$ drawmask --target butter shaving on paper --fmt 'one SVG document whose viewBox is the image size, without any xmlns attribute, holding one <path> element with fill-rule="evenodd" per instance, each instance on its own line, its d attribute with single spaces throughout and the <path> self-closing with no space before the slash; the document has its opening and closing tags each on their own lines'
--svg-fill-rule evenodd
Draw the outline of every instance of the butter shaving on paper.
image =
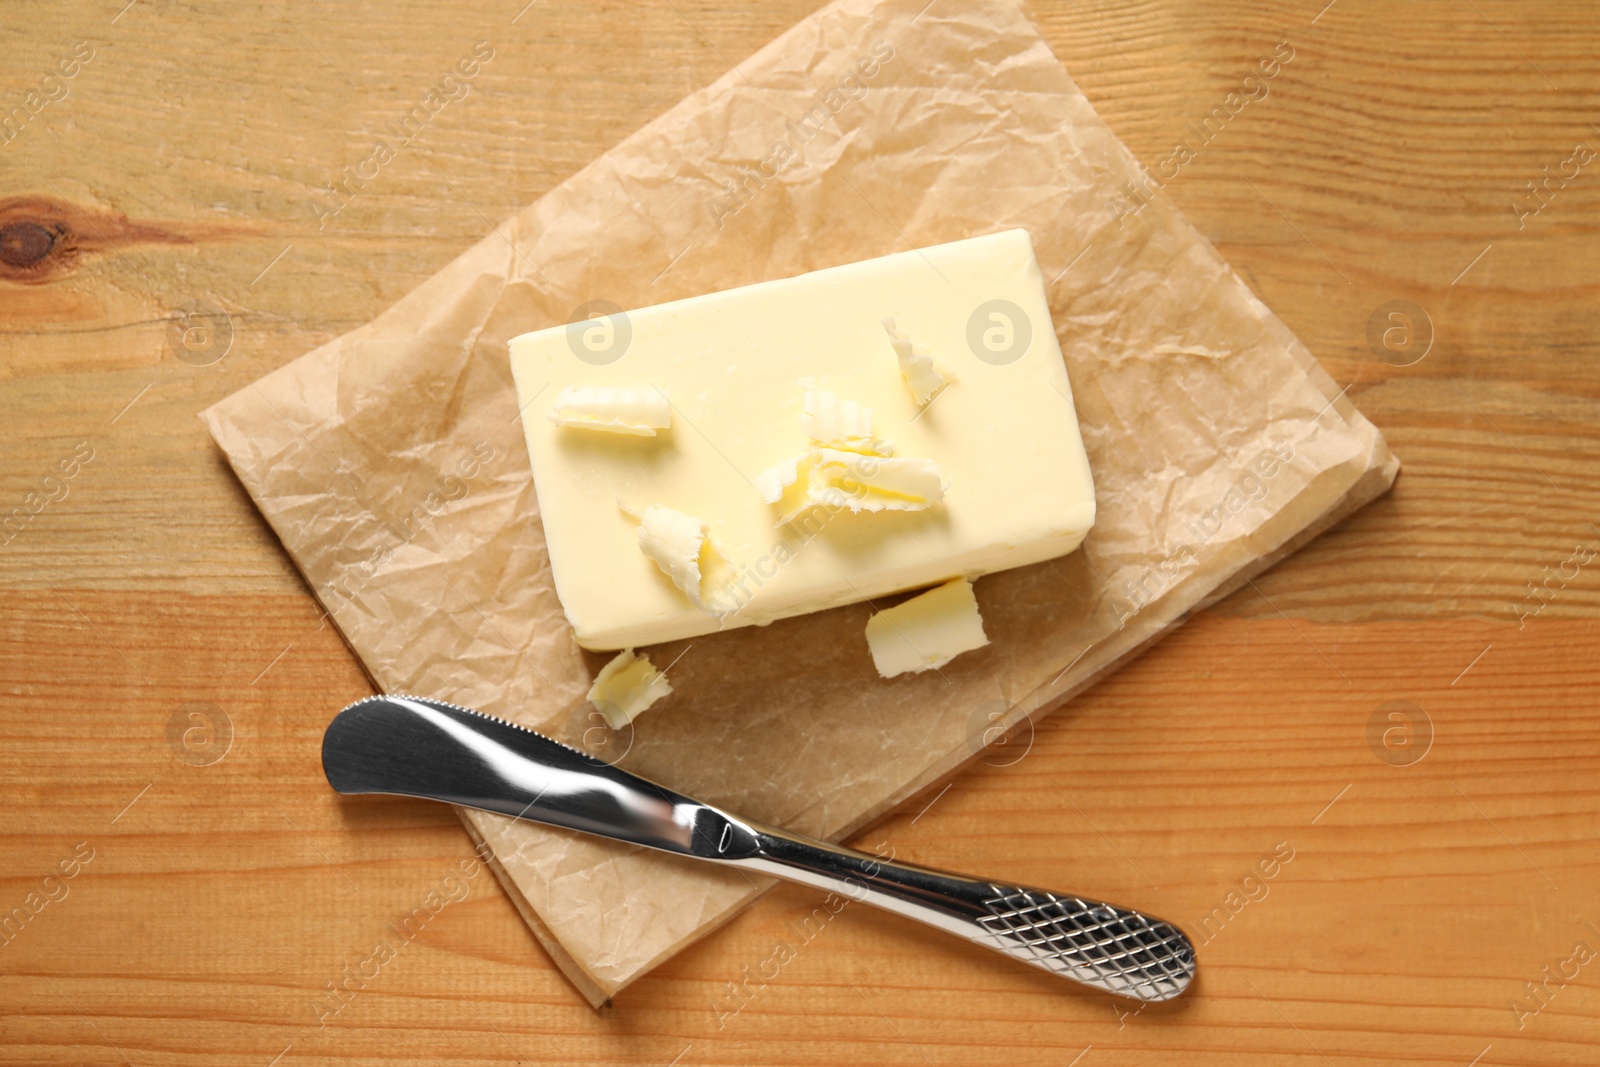
<svg viewBox="0 0 1600 1067">
<path fill-rule="evenodd" d="M 657 670 L 646 655 L 636 655 L 633 649 L 626 649 L 609 661 L 596 676 L 586 696 L 611 729 L 620 730 L 657 701 L 671 694 L 672 688 L 664 674 Z"/>
</svg>

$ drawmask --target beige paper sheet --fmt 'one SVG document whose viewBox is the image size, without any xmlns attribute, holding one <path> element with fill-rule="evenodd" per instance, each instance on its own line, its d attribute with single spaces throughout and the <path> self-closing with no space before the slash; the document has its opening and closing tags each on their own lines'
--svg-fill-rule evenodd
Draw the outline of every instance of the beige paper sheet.
<svg viewBox="0 0 1600 1067">
<path fill-rule="evenodd" d="M 204 412 L 214 438 L 336 623 L 384 691 L 433 694 L 581 742 L 587 728 L 581 697 L 603 658 L 575 647 L 553 591 L 507 363 L 509 337 L 562 322 L 589 300 L 636 307 L 1020 225 L 1032 231 L 1098 484 L 1099 522 L 1081 550 L 1064 559 L 980 579 L 976 587 L 992 645 L 927 675 L 877 679 L 862 635 L 869 608 L 856 606 L 651 649 L 657 664 L 672 663 L 673 694 L 600 752 L 629 748 L 622 765 L 750 816 L 832 839 L 863 827 L 980 754 L 985 732 L 1056 706 L 1135 650 L 1386 489 L 1399 466 L 1377 432 L 1199 234 L 1162 199 L 1119 221 L 1120 188 L 1139 169 L 1015 5 L 924 4 L 925 0 L 841 0 L 806 19 L 713 85 L 691 96 L 507 222 L 379 318 L 289 364 Z M 478 813 L 463 813 L 471 834 L 494 847 L 498 875 L 530 926 L 582 993 L 597 1004 L 747 905 L 766 885 L 704 865 Z"/>
</svg>

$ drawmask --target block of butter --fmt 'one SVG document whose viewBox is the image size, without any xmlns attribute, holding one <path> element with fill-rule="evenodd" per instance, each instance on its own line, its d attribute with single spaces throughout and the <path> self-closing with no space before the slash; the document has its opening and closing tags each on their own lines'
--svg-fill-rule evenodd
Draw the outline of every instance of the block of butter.
<svg viewBox="0 0 1600 1067">
<path fill-rule="evenodd" d="M 579 644 L 598 651 L 634 647 L 754 624 L 1058 557 L 1077 547 L 1095 521 L 1094 489 L 1031 238 L 1016 229 L 626 312 L 611 306 L 600 316 L 515 337 L 509 352 L 556 591 Z"/>
</svg>

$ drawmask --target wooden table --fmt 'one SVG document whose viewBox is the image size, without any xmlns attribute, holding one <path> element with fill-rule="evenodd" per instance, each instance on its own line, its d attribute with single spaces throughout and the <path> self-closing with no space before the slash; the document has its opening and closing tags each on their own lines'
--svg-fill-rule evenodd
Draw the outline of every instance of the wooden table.
<svg viewBox="0 0 1600 1067">
<path fill-rule="evenodd" d="M 1050 41 L 1112 126 L 1152 169 L 1282 41 L 1296 57 L 1161 193 L 1179 204 L 1383 429 L 1406 466 L 1393 493 L 1175 635 L 950 789 L 865 836 L 904 857 L 1149 905 L 1197 933 L 1202 975 L 1189 997 L 1141 1012 L 857 906 L 844 910 L 764 980 L 816 894 L 783 888 L 595 1013 L 564 983 L 488 876 L 471 879 L 392 960 L 371 964 L 375 941 L 446 882 L 470 847 L 450 811 L 419 803 L 367 806 L 355 824 L 321 779 L 317 740 L 331 710 L 369 691 L 364 677 L 202 430 L 196 411 L 383 309 L 508 215 L 808 12 L 810 0 L 750 5 L 664 0 L 641 4 L 315 4 L 302 0 L 220 5 L 7 3 L 0 80 L 0 220 L 0 626 L 0 910 L 0 1062 L 96 1064 L 494 1063 L 1271 1064 L 1578 1064 L 1600 1059 L 1600 723 L 1600 524 L 1595 222 L 1600 200 L 1600 26 L 1592 6 L 1543 0 L 1155 3 L 1067 0 L 1037 6 Z M 480 40 L 495 52 L 470 88 L 332 219 L 314 198 Z M 349 969 L 371 975 L 331 1016 L 326 995 Z"/>
</svg>

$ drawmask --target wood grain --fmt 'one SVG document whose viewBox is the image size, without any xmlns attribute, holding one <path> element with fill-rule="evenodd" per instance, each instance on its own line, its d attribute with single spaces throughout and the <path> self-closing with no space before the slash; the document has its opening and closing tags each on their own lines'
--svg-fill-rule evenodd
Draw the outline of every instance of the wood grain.
<svg viewBox="0 0 1600 1067">
<path fill-rule="evenodd" d="M 0 599 L 0 910 L 39 905 L 0 936 L 0 1062 L 81 1064 L 638 1063 L 1396 1064 L 1592 1064 L 1600 1019 L 1600 965 L 1574 948 L 1600 949 L 1600 738 L 1594 694 L 1600 678 L 1600 377 L 1596 339 L 1598 166 L 1547 189 L 1537 215 L 1513 210 L 1581 141 L 1600 149 L 1599 24 L 1586 8 L 1554 1 L 1039 3 L 1034 10 L 1057 52 L 1120 137 L 1152 169 L 1282 41 L 1296 57 L 1157 193 L 1180 205 L 1384 431 L 1406 466 L 1393 493 L 1218 606 L 975 771 L 867 835 L 910 859 L 1080 890 L 1160 912 L 1201 933 L 1202 979 L 1188 999 L 1138 1012 L 853 905 L 804 936 L 815 895 L 786 887 L 594 1013 L 566 986 L 486 873 L 463 874 L 469 844 L 447 809 L 341 801 L 322 783 L 316 745 L 327 711 L 368 691 L 364 677 L 203 433 L 198 410 L 380 311 L 502 219 L 805 15 L 812 3 L 476 4 L 319 5 L 300 0 L 216 6 L 8 4 L 1 84 L 0 257 Z M 495 58 L 400 154 L 320 228 L 317 198 L 480 40 Z M 1368 320 L 1393 299 L 1425 309 L 1434 343 L 1417 363 L 1369 346 Z M 353 998 L 330 1013 L 326 986 L 371 965 L 380 940 L 395 950 Z M 1256 863 L 1282 845 L 1294 855 L 1264 882 Z M 780 939 L 796 950 L 767 980 Z M 405 926 L 436 892 L 448 904 Z"/>
</svg>

